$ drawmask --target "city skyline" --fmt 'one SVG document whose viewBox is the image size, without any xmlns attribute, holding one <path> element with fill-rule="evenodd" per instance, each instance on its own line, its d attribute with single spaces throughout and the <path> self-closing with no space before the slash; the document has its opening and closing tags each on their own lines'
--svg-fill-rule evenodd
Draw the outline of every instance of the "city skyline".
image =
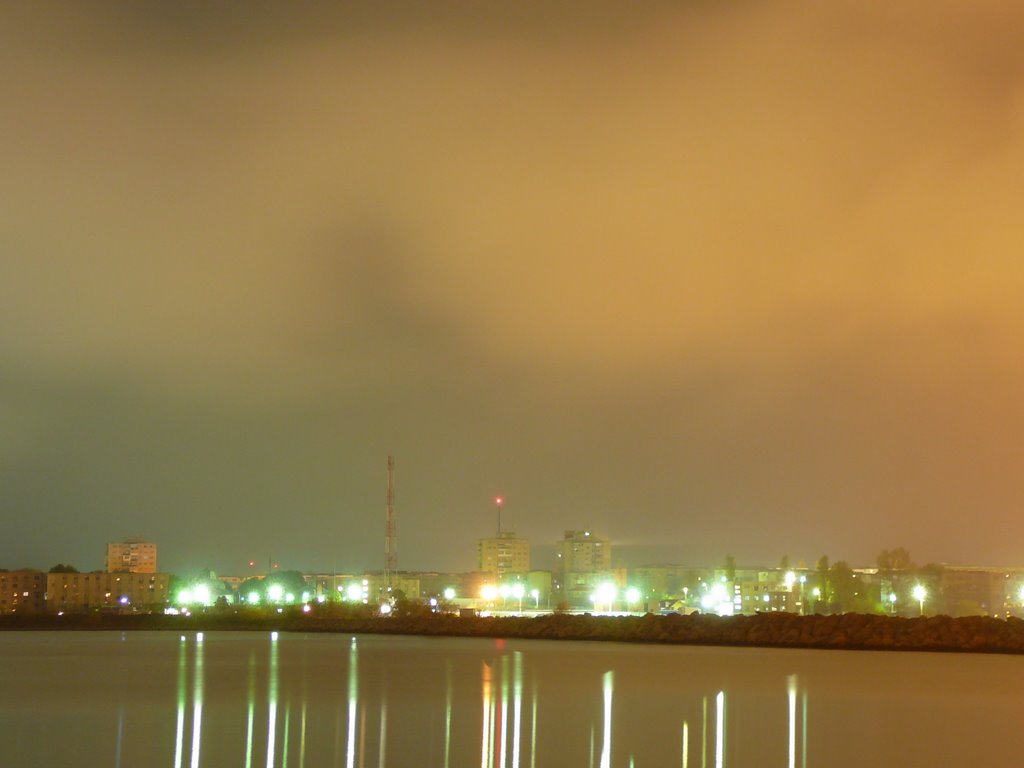
<svg viewBox="0 0 1024 768">
<path fill-rule="evenodd" d="M 743 563 L 824 554 L 869 563 L 880 547 L 907 546 L 921 561 L 1012 564 L 1023 561 L 1020 464 L 1024 403 L 1020 166 L 1024 156 L 1024 56 L 1016 36 L 1024 9 L 1009 0 L 984 0 L 967 11 L 917 0 L 887 8 L 840 0 L 821 6 L 575 3 L 463 9 L 410 3 L 285 11 L 274 2 L 214 10 L 201 3 L 84 6 L 69 1 L 4 8 L 0 47 L 14 76 L 0 83 L 0 195 L 0 514 L 0 563 L 86 562 L 104 541 L 140 531 L 168 552 L 167 568 L 232 568 L 253 558 L 374 568 L 383 560 L 386 455 L 397 456 L 398 567 L 414 569 L 471 564 L 474 540 L 493 531 L 493 496 L 508 497 L 503 516 L 533 541 L 555 541 L 564 529 L 590 527 L 661 562 L 712 562 L 729 552 Z"/>
</svg>

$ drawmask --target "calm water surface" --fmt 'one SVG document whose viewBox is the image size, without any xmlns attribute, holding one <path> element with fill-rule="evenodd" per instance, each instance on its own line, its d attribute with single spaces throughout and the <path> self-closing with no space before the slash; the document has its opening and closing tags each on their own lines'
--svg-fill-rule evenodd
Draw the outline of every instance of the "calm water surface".
<svg viewBox="0 0 1024 768">
<path fill-rule="evenodd" d="M 0 766 L 216 767 L 427 766 L 514 768 L 561 766 L 727 767 L 1021 765 L 1017 742 L 1024 716 L 1024 657 L 642 646 L 625 644 L 252 633 L 51 633 L 0 633 Z"/>
</svg>

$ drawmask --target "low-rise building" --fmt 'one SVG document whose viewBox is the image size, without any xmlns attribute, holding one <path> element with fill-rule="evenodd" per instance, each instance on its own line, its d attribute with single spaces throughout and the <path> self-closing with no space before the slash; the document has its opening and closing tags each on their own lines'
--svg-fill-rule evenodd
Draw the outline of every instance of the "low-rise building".
<svg viewBox="0 0 1024 768">
<path fill-rule="evenodd" d="M 799 597 L 799 587 L 782 582 L 760 581 L 743 581 L 737 585 L 739 602 L 736 612 L 740 612 L 745 615 L 769 612 L 799 612 L 801 608 Z"/>
<path fill-rule="evenodd" d="M 94 572 L 90 573 L 51 573 L 46 575 L 46 609 L 52 612 L 84 612 L 103 609 L 136 610 L 152 610 L 161 608 L 167 603 L 170 575 L 160 573 L 144 574 Z"/>
<path fill-rule="evenodd" d="M 43 612 L 46 607 L 47 574 L 39 570 L 0 571 L 0 614 L 19 612 Z"/>
</svg>

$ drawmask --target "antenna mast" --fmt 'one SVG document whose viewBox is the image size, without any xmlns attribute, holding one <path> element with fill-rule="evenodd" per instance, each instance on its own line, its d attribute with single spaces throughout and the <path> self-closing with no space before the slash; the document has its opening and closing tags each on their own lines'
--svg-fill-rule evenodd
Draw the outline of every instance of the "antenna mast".
<svg viewBox="0 0 1024 768">
<path fill-rule="evenodd" d="M 388 477 L 386 503 L 385 573 L 385 585 L 390 592 L 393 586 L 393 578 L 397 569 L 397 538 L 395 516 L 394 485 L 394 471 L 395 459 L 390 454 L 387 459 L 387 469 Z"/>
</svg>

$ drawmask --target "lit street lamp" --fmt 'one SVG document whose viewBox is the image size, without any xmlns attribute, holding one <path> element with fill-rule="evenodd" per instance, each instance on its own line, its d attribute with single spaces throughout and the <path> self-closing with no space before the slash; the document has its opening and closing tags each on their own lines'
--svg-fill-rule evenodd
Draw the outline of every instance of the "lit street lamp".
<svg viewBox="0 0 1024 768">
<path fill-rule="evenodd" d="M 595 595 L 595 608 L 598 603 L 607 604 L 607 611 L 611 613 L 617 592 L 615 585 L 609 582 L 605 582 L 598 586 Z"/>
<path fill-rule="evenodd" d="M 539 599 L 540 593 L 539 589 L 533 588 L 530 593 L 533 598 L 534 598 L 535 602 L 535 609 L 539 609 Z"/>
<path fill-rule="evenodd" d="M 922 584 L 916 584 L 912 591 L 913 598 L 919 601 L 920 615 L 923 616 L 923 606 L 925 599 L 927 596 L 927 590 Z"/>
<path fill-rule="evenodd" d="M 522 604 L 523 598 L 525 594 L 525 588 L 521 583 L 517 583 L 513 585 L 511 590 L 512 596 L 518 599 L 519 605 L 519 613 L 523 612 L 522 611 Z"/>
<path fill-rule="evenodd" d="M 635 587 L 628 587 L 625 593 L 625 597 L 627 604 L 627 610 L 632 612 L 632 604 L 637 602 L 640 598 L 641 594 L 639 589 Z"/>
</svg>

